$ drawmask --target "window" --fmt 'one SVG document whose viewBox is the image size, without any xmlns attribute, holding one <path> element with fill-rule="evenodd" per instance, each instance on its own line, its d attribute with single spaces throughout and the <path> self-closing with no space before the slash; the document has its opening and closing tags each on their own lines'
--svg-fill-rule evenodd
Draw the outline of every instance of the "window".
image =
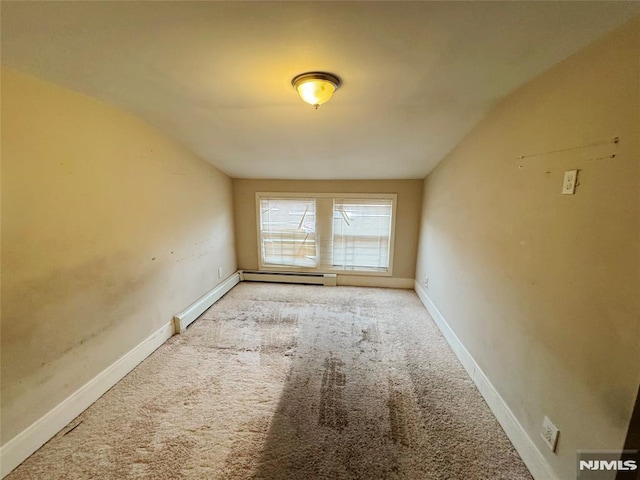
<svg viewBox="0 0 640 480">
<path fill-rule="evenodd" d="M 258 233 L 260 269 L 330 272 L 342 272 L 382 275 L 391 275 L 396 194 L 310 194 L 256 193 L 258 212 Z"/>
<path fill-rule="evenodd" d="M 392 199 L 335 199 L 333 211 L 333 267 L 352 270 L 388 271 L 390 265 L 389 260 L 392 218 Z"/>
<path fill-rule="evenodd" d="M 262 263 L 266 265 L 273 265 L 307 267 L 317 267 L 317 247 L 315 229 L 315 199 L 302 199 L 262 198 L 260 202 L 261 222 L 260 234 Z"/>
</svg>

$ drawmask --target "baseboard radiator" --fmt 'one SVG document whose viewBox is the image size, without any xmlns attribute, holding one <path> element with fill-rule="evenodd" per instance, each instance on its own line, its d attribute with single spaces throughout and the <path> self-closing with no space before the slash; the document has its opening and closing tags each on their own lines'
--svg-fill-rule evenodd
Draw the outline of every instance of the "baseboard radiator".
<svg viewBox="0 0 640 480">
<path fill-rule="evenodd" d="M 174 329 L 174 333 L 181 333 L 206 310 L 235 286 L 238 284 L 241 278 L 238 271 L 197 300 L 185 310 L 173 317 Z"/>
<path fill-rule="evenodd" d="M 297 273 L 275 272 L 244 270 L 239 271 L 241 281 L 267 282 L 282 283 L 310 284 L 314 285 L 337 286 L 337 274 L 307 273 Z"/>
</svg>

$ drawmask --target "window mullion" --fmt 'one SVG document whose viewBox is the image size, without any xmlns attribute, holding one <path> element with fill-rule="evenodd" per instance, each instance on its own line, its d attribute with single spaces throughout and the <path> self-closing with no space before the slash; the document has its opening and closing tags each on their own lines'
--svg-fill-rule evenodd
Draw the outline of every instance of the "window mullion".
<svg viewBox="0 0 640 480">
<path fill-rule="evenodd" d="M 331 268 L 332 264 L 333 237 L 332 233 L 333 225 L 333 199 L 329 197 L 320 197 L 316 199 L 317 216 L 316 227 L 319 245 L 319 260 L 318 264 L 320 269 L 327 268 Z"/>
</svg>

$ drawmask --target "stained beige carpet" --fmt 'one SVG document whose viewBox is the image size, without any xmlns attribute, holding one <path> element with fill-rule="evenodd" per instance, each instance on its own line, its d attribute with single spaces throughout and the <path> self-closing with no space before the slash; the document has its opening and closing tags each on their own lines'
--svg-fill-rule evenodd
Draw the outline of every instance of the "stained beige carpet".
<svg viewBox="0 0 640 480">
<path fill-rule="evenodd" d="M 30 479 L 363 479 L 531 479 L 530 474 L 413 291 L 399 290 L 241 283 L 182 334 L 170 340 L 9 476 L 7 480 Z"/>
</svg>

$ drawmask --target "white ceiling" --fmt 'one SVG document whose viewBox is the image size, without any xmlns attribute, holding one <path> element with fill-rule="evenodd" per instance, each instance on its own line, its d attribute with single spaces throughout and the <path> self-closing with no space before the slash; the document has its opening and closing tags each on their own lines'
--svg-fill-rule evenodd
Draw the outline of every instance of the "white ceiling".
<svg viewBox="0 0 640 480">
<path fill-rule="evenodd" d="M 231 176 L 241 178 L 344 179 L 423 178 L 501 98 L 519 86 L 640 12 L 640 2 L 93 2 L 2 2 L 2 63 L 103 100 L 135 113 Z M 300 100 L 289 81 L 298 73 L 319 69 L 340 75 L 344 83 L 332 100 L 317 111 Z"/>
</svg>

